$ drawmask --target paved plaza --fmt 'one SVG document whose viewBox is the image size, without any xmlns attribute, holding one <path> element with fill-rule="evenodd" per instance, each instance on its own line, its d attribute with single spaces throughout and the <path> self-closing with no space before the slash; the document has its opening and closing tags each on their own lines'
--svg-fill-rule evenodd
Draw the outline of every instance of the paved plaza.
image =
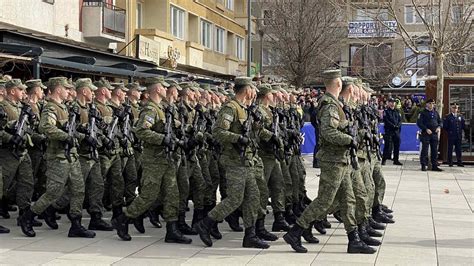
<svg viewBox="0 0 474 266">
<path fill-rule="evenodd" d="M 131 224 L 130 229 L 133 240 L 129 242 L 120 241 L 114 232 L 98 232 L 95 239 L 67 239 L 69 224 L 65 215 L 60 221 L 60 230 L 51 230 L 45 226 L 36 229 L 38 237 L 32 238 L 24 237 L 16 223 L 16 214 L 10 220 L 0 219 L 0 223 L 13 230 L 10 234 L 0 236 L 0 264 L 41 264 L 100 265 L 112 264 L 123 265 L 240 265 L 248 264 L 261 265 L 410 265 L 474 265 L 474 217 L 473 213 L 474 199 L 474 167 L 470 166 L 463 168 L 442 166 L 445 172 L 420 172 L 417 155 L 402 155 L 404 167 L 392 166 L 390 160 L 383 169 L 387 184 L 385 203 L 394 210 L 396 223 L 388 225 L 377 253 L 370 255 L 351 255 L 346 253 L 347 239 L 342 225 L 330 216 L 331 227 L 326 235 L 320 235 L 313 230 L 321 243 L 314 245 L 306 244 L 308 254 L 295 254 L 282 238 L 283 233 L 279 233 L 280 239 L 272 244 L 269 250 L 245 249 L 241 247 L 243 233 L 232 233 L 225 222 L 219 226 L 224 236 L 222 240 L 215 241 L 213 248 L 206 248 L 196 235 L 192 237 L 193 243 L 189 245 L 166 244 L 164 241 L 165 229 L 155 229 L 146 220 L 146 234 L 139 234 Z M 307 187 L 312 198 L 317 194 L 319 170 L 310 168 L 310 158 L 307 158 Z M 269 229 L 273 217 L 267 217 L 267 225 Z M 84 224 L 88 225 L 88 218 L 84 218 Z"/>
</svg>

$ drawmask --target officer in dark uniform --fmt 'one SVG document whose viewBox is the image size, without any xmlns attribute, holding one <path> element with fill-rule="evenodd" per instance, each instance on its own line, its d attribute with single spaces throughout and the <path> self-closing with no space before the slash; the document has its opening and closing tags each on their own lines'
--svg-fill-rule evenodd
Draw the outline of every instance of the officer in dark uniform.
<svg viewBox="0 0 474 266">
<path fill-rule="evenodd" d="M 465 121 L 461 114 L 458 113 L 458 107 L 457 103 L 451 103 L 451 113 L 446 116 L 443 123 L 443 127 L 448 134 L 448 162 L 450 167 L 454 166 L 453 165 L 452 157 L 453 147 L 454 145 L 456 156 L 458 166 L 462 167 L 464 166 L 462 162 L 461 156 L 462 150 L 461 152 L 462 133 L 465 127 Z"/>
<path fill-rule="evenodd" d="M 384 112 L 383 118 L 385 134 L 384 135 L 384 148 L 382 161 L 382 165 L 385 165 L 387 159 L 390 159 L 392 148 L 393 150 L 393 165 L 403 165 L 399 160 L 400 139 L 400 135 L 402 120 L 401 114 L 395 108 L 395 98 L 389 98 L 388 103 L 388 108 Z"/>
<path fill-rule="evenodd" d="M 420 139 L 422 144 L 422 148 L 420 158 L 420 162 L 422 167 L 422 171 L 426 171 L 426 167 L 428 163 L 428 148 L 432 149 L 431 150 L 431 162 L 433 171 L 443 171 L 438 166 L 437 161 L 438 149 L 438 145 L 439 141 L 438 134 L 440 132 L 442 125 L 442 121 L 438 113 L 434 108 L 434 99 L 429 99 L 426 103 L 425 109 L 418 114 L 417 125 L 421 131 Z"/>
</svg>

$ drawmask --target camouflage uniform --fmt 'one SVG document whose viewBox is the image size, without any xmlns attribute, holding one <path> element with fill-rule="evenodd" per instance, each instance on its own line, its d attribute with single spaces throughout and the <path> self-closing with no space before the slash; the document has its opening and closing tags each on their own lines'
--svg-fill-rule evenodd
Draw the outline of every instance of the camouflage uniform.
<svg viewBox="0 0 474 266">
<path fill-rule="evenodd" d="M 33 193 L 34 181 L 33 177 L 31 160 L 29 155 L 25 146 L 18 149 L 18 154 L 14 155 L 13 146 L 10 142 L 13 136 L 5 129 L 2 138 L 3 145 L 0 148 L 0 161 L 2 162 L 3 170 L 3 196 L 4 206 L 7 196 L 16 198 L 16 202 L 21 211 L 30 205 L 30 203 Z M 21 112 L 21 105 L 18 103 L 14 103 L 7 99 L 6 99 L 0 103 L 0 107 L 6 115 L 6 128 L 14 128 L 15 124 L 18 120 Z M 31 147 L 31 140 L 30 135 L 26 134 L 24 139 Z"/>
<path fill-rule="evenodd" d="M 321 163 L 321 174 L 319 183 L 318 196 L 304 211 L 301 216 L 297 219 L 297 224 L 303 228 L 308 228 L 313 221 L 319 221 L 326 217 L 327 211 L 335 199 L 340 203 L 345 228 L 348 233 L 354 231 L 357 227 L 354 215 L 355 209 L 355 198 L 350 177 L 349 152 L 346 146 L 351 143 L 352 139 L 350 135 L 343 133 L 347 125 L 344 115 L 341 102 L 330 94 L 325 94 L 320 101 L 320 107 L 319 118 L 321 127 L 320 134 L 320 147 L 317 156 Z"/>
<path fill-rule="evenodd" d="M 243 219 L 245 228 L 254 227 L 259 206 L 259 192 L 255 177 L 252 172 L 253 160 L 253 153 L 248 146 L 245 151 L 243 160 L 240 158 L 239 149 L 236 148 L 238 140 L 241 136 L 243 124 L 247 118 L 247 114 L 244 106 L 236 100 L 230 100 L 220 111 L 213 132 L 213 136 L 223 145 L 223 149 L 220 161 L 226 170 L 225 177 L 227 184 L 227 192 L 228 196 L 224 199 L 213 209 L 209 213 L 209 217 L 215 221 L 221 221 L 242 205 Z"/>
</svg>

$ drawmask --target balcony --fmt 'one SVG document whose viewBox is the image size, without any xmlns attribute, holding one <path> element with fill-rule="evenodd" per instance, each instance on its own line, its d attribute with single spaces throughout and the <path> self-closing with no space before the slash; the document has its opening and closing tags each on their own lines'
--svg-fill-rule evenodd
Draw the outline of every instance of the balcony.
<svg viewBox="0 0 474 266">
<path fill-rule="evenodd" d="M 117 7 L 107 3 L 102 0 L 84 0 L 82 8 L 82 25 L 83 37 L 97 42 L 107 44 L 113 42 L 125 42 L 126 10 Z"/>
<path fill-rule="evenodd" d="M 396 37 L 397 27 L 397 21 L 379 21 L 369 20 L 367 21 L 350 21 L 348 25 L 348 38 L 392 38 Z"/>
</svg>

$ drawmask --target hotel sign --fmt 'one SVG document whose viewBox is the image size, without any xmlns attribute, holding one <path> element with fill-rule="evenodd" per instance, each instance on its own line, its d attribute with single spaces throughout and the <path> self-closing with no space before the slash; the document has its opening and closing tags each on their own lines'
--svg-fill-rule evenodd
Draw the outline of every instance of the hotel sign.
<svg viewBox="0 0 474 266">
<path fill-rule="evenodd" d="M 349 22 L 348 31 L 348 38 L 391 38 L 395 37 L 397 29 L 397 21 L 353 21 Z"/>
<path fill-rule="evenodd" d="M 136 57 L 140 59 L 151 61 L 155 62 L 158 66 L 160 62 L 160 43 L 150 38 L 141 35 L 137 35 L 136 44 Z"/>
</svg>

